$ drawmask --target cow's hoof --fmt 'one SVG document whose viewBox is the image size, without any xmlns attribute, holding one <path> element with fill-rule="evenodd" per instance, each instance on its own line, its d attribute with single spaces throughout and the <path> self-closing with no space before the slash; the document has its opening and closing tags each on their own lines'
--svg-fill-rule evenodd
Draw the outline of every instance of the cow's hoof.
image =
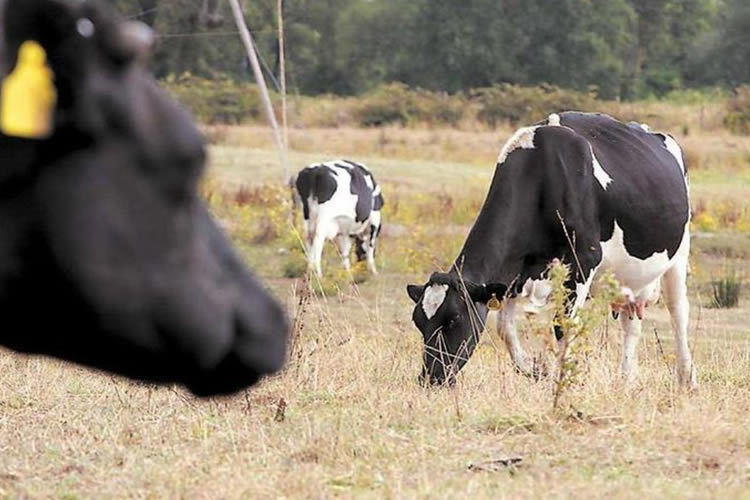
<svg viewBox="0 0 750 500">
<path fill-rule="evenodd" d="M 537 382 L 548 377 L 548 370 L 546 364 L 541 358 L 534 357 L 530 362 L 524 363 L 524 366 L 520 366 L 519 364 L 515 364 L 514 366 L 516 373 L 520 374 Z"/>
<path fill-rule="evenodd" d="M 688 393 L 697 393 L 698 389 L 698 385 L 696 377 L 695 367 L 691 364 L 689 368 L 686 367 L 677 369 L 677 373 L 678 383 L 681 389 Z"/>
</svg>

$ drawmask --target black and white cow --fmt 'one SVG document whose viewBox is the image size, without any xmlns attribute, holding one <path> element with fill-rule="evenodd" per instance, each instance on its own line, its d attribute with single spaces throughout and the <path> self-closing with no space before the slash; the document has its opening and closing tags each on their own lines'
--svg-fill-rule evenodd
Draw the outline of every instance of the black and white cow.
<svg viewBox="0 0 750 500">
<path fill-rule="evenodd" d="M 4 117 L 0 143 L 0 344 L 18 351 L 53 356 L 146 381 L 184 384 L 198 395 L 229 393 L 254 384 L 261 376 L 279 370 L 285 358 L 288 321 L 282 307 L 245 268 L 197 195 L 197 183 L 204 169 L 205 154 L 204 141 L 190 116 L 156 85 L 143 66 L 141 57 L 150 51 L 151 37 L 145 26 L 122 20 L 106 2 L 54 0 L 0 0 L 3 17 L 0 75 L 3 80 L 15 66 L 20 46 L 29 40 L 45 58 L 54 77 L 57 104 L 49 108 L 51 126 L 38 135 L 17 135 Z"/>
<path fill-rule="evenodd" d="M 408 285 L 408 296 L 416 303 L 412 318 L 424 337 L 424 365 L 422 377 L 431 383 L 452 383 L 456 372 L 462 368 L 477 345 L 478 326 L 487 316 L 487 302 L 494 295 L 504 302 L 496 325 L 519 372 L 532 376 L 534 365 L 519 341 L 513 317 L 520 294 L 538 279 L 556 257 L 571 266 L 571 280 L 567 285 L 574 303 L 571 314 L 584 303 L 596 274 L 611 269 L 629 298 L 619 318 L 624 334 L 622 369 L 625 380 L 632 380 L 637 370 L 636 346 L 640 336 L 643 305 L 658 298 L 660 284 L 672 321 L 677 350 L 677 373 L 681 384 L 694 387 L 696 380 L 687 340 L 688 306 L 686 283 L 689 248 L 689 187 L 681 149 L 670 135 L 649 132 L 645 126 L 622 123 L 606 115 L 569 112 L 551 115 L 545 122 L 518 130 L 502 148 L 487 198 L 450 273 L 434 273 L 424 286 Z"/>
<path fill-rule="evenodd" d="M 339 160 L 308 165 L 299 172 L 295 182 L 303 207 L 305 239 L 310 267 L 321 275 L 321 262 L 323 247 L 326 239 L 336 241 L 346 269 L 350 268 L 350 256 L 352 237 L 356 244 L 356 253 L 358 261 L 366 260 L 371 273 L 376 274 L 375 257 L 376 244 L 381 228 L 381 211 L 384 201 L 380 188 L 369 169 L 365 165 L 348 160 Z"/>
</svg>

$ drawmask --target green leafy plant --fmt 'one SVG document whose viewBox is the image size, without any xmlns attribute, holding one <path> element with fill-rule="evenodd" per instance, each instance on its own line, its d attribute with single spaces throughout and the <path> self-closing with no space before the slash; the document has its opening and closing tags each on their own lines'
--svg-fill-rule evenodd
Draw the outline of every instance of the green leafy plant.
<svg viewBox="0 0 750 500">
<path fill-rule="evenodd" d="M 712 293 L 712 305 L 717 308 L 732 308 L 738 306 L 741 293 L 743 278 L 742 274 L 735 269 L 725 269 L 723 275 L 711 281 Z"/>
<path fill-rule="evenodd" d="M 579 380 L 585 360 L 593 350 L 595 333 L 606 320 L 610 305 L 618 295 L 620 288 L 613 274 L 607 273 L 600 277 L 596 296 L 589 300 L 571 316 L 570 312 L 572 305 L 569 291 L 565 285 L 568 281 L 570 273 L 570 265 L 557 261 L 548 268 L 547 277 L 551 281 L 552 291 L 549 299 L 553 309 L 554 325 L 561 328 L 564 334 L 557 353 L 559 371 L 554 386 L 553 409 L 558 409 L 562 398 L 566 391 Z"/>
</svg>

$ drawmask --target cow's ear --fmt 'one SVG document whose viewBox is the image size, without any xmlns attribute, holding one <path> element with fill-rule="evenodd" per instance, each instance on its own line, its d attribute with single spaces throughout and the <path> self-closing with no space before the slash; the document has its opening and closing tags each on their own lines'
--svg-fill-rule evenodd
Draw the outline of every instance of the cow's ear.
<svg viewBox="0 0 750 500">
<path fill-rule="evenodd" d="M 424 285 L 413 285 L 409 284 L 411 285 L 407 285 L 407 293 L 408 295 L 414 303 L 418 303 L 420 299 L 423 295 L 425 287 Z"/>
<path fill-rule="evenodd" d="M 493 296 L 501 300 L 504 296 L 507 290 L 507 286 L 501 283 L 497 283 L 479 284 L 467 281 L 465 283 L 468 294 L 472 301 L 486 304 Z"/>
</svg>

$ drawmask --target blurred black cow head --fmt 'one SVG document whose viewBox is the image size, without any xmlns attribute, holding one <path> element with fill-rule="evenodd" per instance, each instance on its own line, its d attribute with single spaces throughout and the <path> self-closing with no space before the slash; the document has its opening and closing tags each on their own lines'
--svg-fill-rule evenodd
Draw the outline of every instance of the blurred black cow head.
<svg viewBox="0 0 750 500">
<path fill-rule="evenodd" d="M 15 67 L 19 47 L 29 39 L 43 46 L 54 80 L 57 96 L 51 133 L 44 137 L 31 139 L 0 134 L 0 326 L 0 343 L 18 351 L 50 355 L 146 381 L 182 383 L 198 395 L 227 394 L 255 383 L 261 376 L 278 370 L 284 362 L 288 323 L 282 308 L 245 269 L 197 196 L 197 183 L 204 166 L 204 141 L 189 115 L 155 84 L 141 65 L 152 40 L 146 27 L 120 19 L 104 2 L 77 0 L 0 0 L 3 9 L 2 76 Z"/>
</svg>

